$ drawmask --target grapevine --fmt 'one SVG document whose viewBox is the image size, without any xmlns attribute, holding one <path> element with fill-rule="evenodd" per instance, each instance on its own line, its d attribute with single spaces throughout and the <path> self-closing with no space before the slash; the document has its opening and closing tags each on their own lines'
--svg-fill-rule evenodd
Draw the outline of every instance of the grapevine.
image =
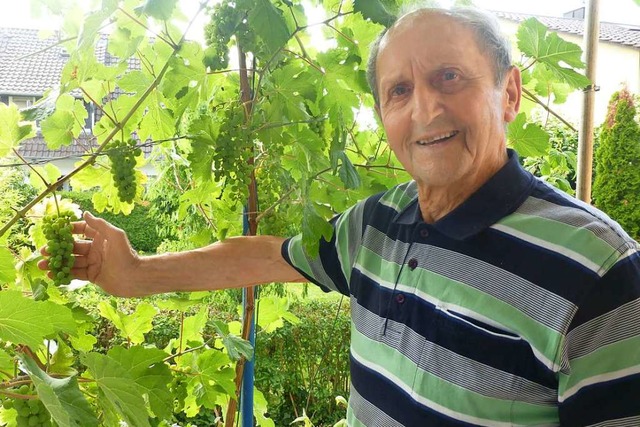
<svg viewBox="0 0 640 427">
<path fill-rule="evenodd" d="M 136 147 L 136 140 L 132 138 L 127 142 L 115 140 L 109 145 L 108 156 L 112 164 L 111 173 L 116 187 L 118 191 L 118 196 L 121 201 L 127 203 L 131 203 L 136 195 L 136 184 L 135 169 L 136 161 L 135 157 L 140 155 L 142 151 L 139 147 Z"/>
<path fill-rule="evenodd" d="M 75 259 L 72 253 L 74 242 L 72 231 L 73 227 L 70 221 L 75 218 L 73 213 L 69 211 L 66 211 L 55 214 L 48 214 L 43 217 L 43 231 L 47 241 L 47 251 L 49 258 L 49 267 L 51 271 L 52 278 L 55 286 L 68 285 L 72 279 L 71 270 L 74 264 Z"/>
<path fill-rule="evenodd" d="M 5 398 L 2 404 L 3 408 L 7 410 L 13 409 L 17 414 L 16 421 L 17 427 L 52 427 L 51 416 L 40 399 L 34 398 L 25 399 L 17 398 Z M 28 396 L 34 395 L 29 385 L 23 385 L 18 389 L 13 391 L 19 395 Z"/>
</svg>

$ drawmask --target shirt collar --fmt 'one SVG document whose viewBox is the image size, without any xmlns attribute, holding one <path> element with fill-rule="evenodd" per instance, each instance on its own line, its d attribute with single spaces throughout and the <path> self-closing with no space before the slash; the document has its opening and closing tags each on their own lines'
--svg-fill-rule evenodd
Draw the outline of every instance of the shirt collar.
<svg viewBox="0 0 640 427">
<path fill-rule="evenodd" d="M 526 171 L 520 166 L 516 151 L 508 149 L 508 162 L 494 175 L 464 202 L 451 212 L 436 222 L 432 226 L 442 233 L 457 240 L 464 240 L 482 231 L 517 209 L 531 193 L 535 180 L 532 174 Z M 417 196 L 414 200 L 394 218 L 394 222 L 406 225 L 422 222 Z"/>
</svg>

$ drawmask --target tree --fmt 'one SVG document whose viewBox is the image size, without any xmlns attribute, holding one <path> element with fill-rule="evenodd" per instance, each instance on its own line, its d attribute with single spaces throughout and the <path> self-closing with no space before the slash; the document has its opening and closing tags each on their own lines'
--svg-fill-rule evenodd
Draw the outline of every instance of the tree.
<svg viewBox="0 0 640 427">
<path fill-rule="evenodd" d="M 640 240 L 640 125 L 637 120 L 638 110 L 634 103 L 633 95 L 625 88 L 613 94 L 610 101 L 606 120 L 603 124 L 599 148 L 595 154 L 597 163 L 595 180 L 593 188 L 593 198 L 595 205 L 615 219 L 635 240 Z"/>
<path fill-rule="evenodd" d="M 384 142 L 384 134 L 377 126 L 362 126 L 360 116 L 372 111 L 373 101 L 364 77 L 369 45 L 384 26 L 391 24 L 400 2 L 389 0 L 328 0 L 311 2 L 323 6 L 326 15 L 320 23 L 308 23 L 303 4 L 284 0 L 227 0 L 207 9 L 212 21 L 207 30 L 208 47 L 186 39 L 177 26 L 176 0 L 109 0 L 79 21 L 75 10 L 57 9 L 65 18 L 61 40 L 70 55 L 58 89 L 27 113 L 0 104 L 0 157 L 16 157 L 19 143 L 33 134 L 33 127 L 22 122 L 38 119 L 49 148 L 72 144 L 83 131 L 83 101 L 94 103 L 102 115 L 91 131 L 97 142 L 69 174 L 61 177 L 55 167 L 28 165 L 40 193 L 19 207 L 0 229 L 0 238 L 21 218 L 30 220 L 33 247 L 47 243 L 42 228 L 42 212 L 55 217 L 73 208 L 72 202 L 56 198 L 56 189 L 67 180 L 78 191 L 99 187 L 92 198 L 95 210 L 130 213 L 143 198 L 146 178 L 139 168 L 144 161 L 139 147 L 147 143 L 165 163 L 166 178 L 176 180 L 178 219 L 192 212 L 203 219 L 190 225 L 207 224 L 196 234 L 200 245 L 241 233 L 244 218 L 252 235 L 260 230 L 301 232 L 309 252 L 321 236 L 330 237 L 331 229 L 326 220 L 364 197 L 409 179 Z M 252 351 L 245 342 L 229 332 L 232 328 L 213 320 L 203 305 L 195 314 L 186 309 L 207 300 L 206 295 L 172 296 L 154 305 L 145 300 L 133 308 L 116 299 L 99 304 L 100 316 L 110 321 L 124 343 L 103 353 L 95 351 L 91 318 L 65 287 L 57 288 L 34 267 L 40 256 L 30 248 L 12 253 L 0 239 L 0 378 L 0 396 L 27 399 L 16 387 L 27 382 L 58 425 L 116 425 L 119 420 L 141 427 L 173 419 L 175 412 L 193 416 L 203 408 L 233 423 L 239 376 L 233 372 Z M 527 96 L 533 100 L 589 84 L 577 70 L 583 68 L 579 48 L 558 38 L 535 20 L 527 20 L 517 35 L 531 89 Z M 509 143 L 523 155 L 539 155 L 547 149 L 549 136 L 522 113 L 509 128 Z M 181 336 L 162 350 L 144 345 L 144 335 L 161 309 L 169 310 L 181 319 Z M 95 47 L 101 31 L 109 27 L 108 52 L 117 60 L 109 66 L 96 62 Z M 333 44 L 323 49 L 311 43 L 310 27 L 320 26 Z M 281 303 L 270 313 L 280 321 L 288 315 Z M 254 412 L 261 425 L 270 425 L 263 408 Z M 202 328 L 214 323 L 215 334 L 203 336 Z"/>
</svg>

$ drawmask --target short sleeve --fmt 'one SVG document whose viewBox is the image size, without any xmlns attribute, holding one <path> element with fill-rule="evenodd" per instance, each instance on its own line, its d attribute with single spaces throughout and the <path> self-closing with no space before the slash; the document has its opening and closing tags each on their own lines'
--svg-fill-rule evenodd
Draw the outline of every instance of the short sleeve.
<svg viewBox="0 0 640 427">
<path fill-rule="evenodd" d="M 365 203 L 360 202 L 342 214 L 335 217 L 330 222 L 333 228 L 332 240 L 328 241 L 322 239 L 319 243 L 319 251 L 317 256 L 311 258 L 303 247 L 301 235 L 288 239 L 282 244 L 282 255 L 284 259 L 306 278 L 311 282 L 316 284 L 326 291 L 336 291 L 349 296 L 349 283 L 353 266 L 362 241 L 363 215 Z"/>
</svg>

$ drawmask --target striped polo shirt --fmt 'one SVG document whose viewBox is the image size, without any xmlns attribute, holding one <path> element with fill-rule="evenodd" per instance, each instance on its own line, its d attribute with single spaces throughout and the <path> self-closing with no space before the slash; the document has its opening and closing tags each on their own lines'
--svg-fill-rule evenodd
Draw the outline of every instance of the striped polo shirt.
<svg viewBox="0 0 640 427">
<path fill-rule="evenodd" d="M 347 415 L 348 426 L 640 426 L 640 246 L 605 214 L 554 189 L 521 168 L 515 153 L 510 150 L 508 163 L 460 206 L 433 225 L 422 221 L 414 181 L 364 200 L 331 221 L 335 231 L 331 242 L 321 241 L 318 257 L 306 256 L 299 235 L 284 242 L 282 256 L 312 283 L 350 296 L 352 316 L 351 347 L 351 390 Z"/>
</svg>

